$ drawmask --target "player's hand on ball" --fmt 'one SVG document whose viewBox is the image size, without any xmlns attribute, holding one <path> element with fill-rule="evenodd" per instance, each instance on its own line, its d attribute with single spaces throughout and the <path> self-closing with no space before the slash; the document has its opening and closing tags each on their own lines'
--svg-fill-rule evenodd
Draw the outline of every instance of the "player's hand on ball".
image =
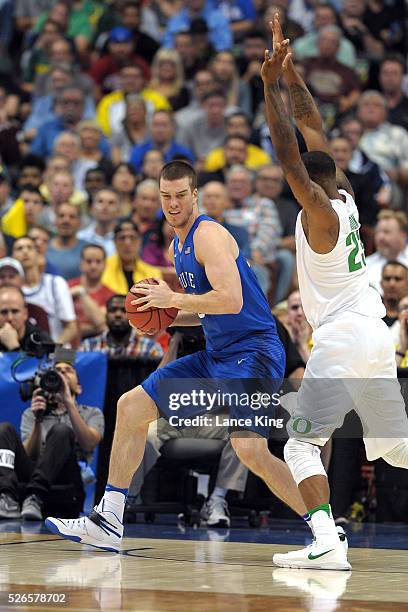
<svg viewBox="0 0 408 612">
<path fill-rule="evenodd" d="M 143 296 L 131 301 L 131 305 L 136 305 L 139 312 L 147 310 L 151 307 L 162 308 L 169 308 L 173 307 L 173 301 L 175 294 L 170 288 L 165 281 L 159 279 L 157 284 L 146 284 L 142 283 L 134 285 L 130 291 L 136 294 L 143 294 Z"/>
</svg>

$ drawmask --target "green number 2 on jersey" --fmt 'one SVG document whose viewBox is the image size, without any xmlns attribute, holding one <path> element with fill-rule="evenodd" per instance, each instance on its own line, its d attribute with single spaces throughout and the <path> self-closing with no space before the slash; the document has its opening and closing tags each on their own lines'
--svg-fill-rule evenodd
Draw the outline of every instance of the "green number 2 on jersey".
<svg viewBox="0 0 408 612">
<path fill-rule="evenodd" d="M 348 257 L 349 272 L 354 272 L 360 270 L 364 266 L 366 266 L 366 262 L 363 243 L 360 238 L 359 231 L 355 230 L 348 234 L 346 241 L 346 246 L 354 246 Z"/>
</svg>

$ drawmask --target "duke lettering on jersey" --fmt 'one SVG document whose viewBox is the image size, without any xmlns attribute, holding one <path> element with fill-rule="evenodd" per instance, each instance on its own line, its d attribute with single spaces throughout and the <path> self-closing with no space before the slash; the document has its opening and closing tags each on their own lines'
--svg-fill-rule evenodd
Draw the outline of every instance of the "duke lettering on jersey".
<svg viewBox="0 0 408 612">
<path fill-rule="evenodd" d="M 194 276 L 194 274 L 190 272 L 181 272 L 178 276 L 179 282 L 183 289 L 187 289 L 188 287 L 194 289 L 196 288 Z"/>
<path fill-rule="evenodd" d="M 252 341 L 255 333 L 276 333 L 276 326 L 267 301 L 259 285 L 255 275 L 244 258 L 240 252 L 236 261 L 242 285 L 243 305 L 240 313 L 219 315 L 199 314 L 206 338 L 208 350 L 220 351 L 247 337 Z M 178 236 L 174 241 L 174 258 L 176 270 L 180 284 L 186 293 L 197 294 L 205 294 L 213 289 L 206 275 L 204 267 L 196 260 L 194 250 L 194 233 L 201 221 L 217 222 L 205 215 L 200 215 L 196 220 L 185 239 L 182 250 L 180 250 Z"/>
<path fill-rule="evenodd" d="M 353 312 L 367 316 L 380 317 L 385 316 L 385 309 L 376 290 L 369 286 L 369 282 L 363 246 L 359 233 L 360 226 L 358 210 L 352 196 L 342 189 L 338 192 L 345 197 L 345 201 L 340 199 L 330 200 L 331 204 L 339 219 L 339 233 L 336 245 L 329 253 L 321 254 L 314 252 L 308 242 L 303 230 L 300 212 L 296 224 L 296 247 L 299 284 L 304 312 L 312 328 L 316 329 L 334 315 L 344 312 Z"/>
</svg>

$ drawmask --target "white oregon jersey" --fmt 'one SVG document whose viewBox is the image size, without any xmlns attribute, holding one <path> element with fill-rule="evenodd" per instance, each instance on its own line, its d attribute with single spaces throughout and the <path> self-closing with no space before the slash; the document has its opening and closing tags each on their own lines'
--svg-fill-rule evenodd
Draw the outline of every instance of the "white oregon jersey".
<svg viewBox="0 0 408 612">
<path fill-rule="evenodd" d="M 370 286 L 363 246 L 359 233 L 360 224 L 358 210 L 352 196 L 342 189 L 338 192 L 346 197 L 346 202 L 340 199 L 330 200 L 332 206 L 339 218 L 339 233 L 337 242 L 333 250 L 326 254 L 319 254 L 313 251 L 308 243 L 302 227 L 300 211 L 296 225 L 296 248 L 297 268 L 301 298 L 305 315 L 312 328 L 316 329 L 334 316 L 344 312 L 354 312 L 362 315 L 381 318 L 385 316 L 386 311 L 378 292 Z"/>
</svg>

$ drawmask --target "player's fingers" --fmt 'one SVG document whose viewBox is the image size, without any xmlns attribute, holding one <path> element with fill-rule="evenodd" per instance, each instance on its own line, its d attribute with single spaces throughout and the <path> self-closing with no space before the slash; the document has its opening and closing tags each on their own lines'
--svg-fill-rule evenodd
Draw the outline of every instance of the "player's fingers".
<svg viewBox="0 0 408 612">
<path fill-rule="evenodd" d="M 135 289 L 133 291 L 131 290 L 132 293 L 136 295 L 141 294 L 146 295 L 150 293 L 151 287 L 150 285 L 142 285 L 135 287 Z"/>
<path fill-rule="evenodd" d="M 269 61 L 270 58 L 270 54 L 268 49 L 265 49 L 264 58 L 266 62 Z"/>
<path fill-rule="evenodd" d="M 148 298 L 145 296 L 144 296 L 137 299 L 131 301 L 131 305 L 135 305 L 147 303 L 145 302 L 150 298 Z"/>
<path fill-rule="evenodd" d="M 287 53 L 287 54 L 283 62 L 283 67 L 285 70 L 288 66 L 290 61 L 291 61 L 292 53 Z"/>
<path fill-rule="evenodd" d="M 138 312 L 142 312 L 147 310 L 151 307 L 149 302 L 148 302 L 141 306 L 138 306 L 137 311 Z"/>
</svg>

